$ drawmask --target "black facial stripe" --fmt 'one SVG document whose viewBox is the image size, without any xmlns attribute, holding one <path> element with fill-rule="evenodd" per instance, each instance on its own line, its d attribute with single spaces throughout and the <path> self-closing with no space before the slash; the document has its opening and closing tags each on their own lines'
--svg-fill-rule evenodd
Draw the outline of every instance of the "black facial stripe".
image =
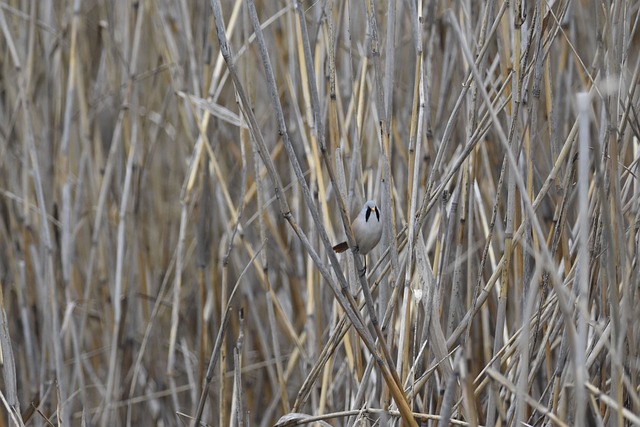
<svg viewBox="0 0 640 427">
<path fill-rule="evenodd" d="M 365 219 L 367 223 L 368 221 L 372 211 L 375 211 L 376 217 L 377 220 L 380 221 L 380 214 L 378 209 L 376 208 L 367 207 L 367 209 L 365 215 Z"/>
</svg>

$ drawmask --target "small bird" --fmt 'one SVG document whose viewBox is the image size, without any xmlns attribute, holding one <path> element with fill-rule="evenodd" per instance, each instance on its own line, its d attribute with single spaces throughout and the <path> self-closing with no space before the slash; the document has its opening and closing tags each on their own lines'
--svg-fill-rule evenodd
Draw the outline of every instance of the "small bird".
<svg viewBox="0 0 640 427">
<path fill-rule="evenodd" d="M 365 255 L 375 248 L 380 241 L 383 229 L 383 224 L 380 218 L 380 212 L 374 200 L 368 200 L 365 204 L 356 218 L 352 223 L 352 228 L 354 235 L 357 248 L 359 254 Z M 348 245 L 346 241 L 333 246 L 333 250 L 338 253 L 342 253 L 348 249 Z"/>
</svg>

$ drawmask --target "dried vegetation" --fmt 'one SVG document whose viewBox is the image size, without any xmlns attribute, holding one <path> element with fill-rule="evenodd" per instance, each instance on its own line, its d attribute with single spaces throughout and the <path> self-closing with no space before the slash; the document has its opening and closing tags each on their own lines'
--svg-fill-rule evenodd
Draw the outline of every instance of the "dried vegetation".
<svg viewBox="0 0 640 427">
<path fill-rule="evenodd" d="M 640 278 L 638 260 L 640 214 L 638 88 L 640 67 L 639 2 L 619 0 L 545 1 L 204 0 L 12 0 L 0 2 L 0 298 L 1 392 L 3 412 L 0 425 L 280 425 L 546 425 L 640 425 Z M 366 277 L 356 275 L 364 260 L 350 252 L 336 256 L 330 246 L 344 237 L 349 215 L 368 198 L 377 199 L 386 226 L 381 245 L 368 257 Z"/>
</svg>

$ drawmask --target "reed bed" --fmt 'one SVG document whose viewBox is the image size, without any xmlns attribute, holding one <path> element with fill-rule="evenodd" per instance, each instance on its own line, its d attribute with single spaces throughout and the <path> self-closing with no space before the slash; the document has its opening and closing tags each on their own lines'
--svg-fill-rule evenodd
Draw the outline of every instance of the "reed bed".
<svg viewBox="0 0 640 427">
<path fill-rule="evenodd" d="M 616 0 L 485 1 L 263 0 L 50 1 L 6 0 L 0 3 L 1 56 L 0 105 L 0 340 L 2 426 L 99 426 L 192 425 L 231 426 L 357 425 L 558 426 L 640 425 L 640 215 L 638 87 L 640 69 L 639 2 Z M 354 247 L 349 221 L 367 199 L 377 200 L 385 227 L 382 240 L 366 261 L 354 251 L 336 255 L 330 247 L 345 238 Z"/>
</svg>

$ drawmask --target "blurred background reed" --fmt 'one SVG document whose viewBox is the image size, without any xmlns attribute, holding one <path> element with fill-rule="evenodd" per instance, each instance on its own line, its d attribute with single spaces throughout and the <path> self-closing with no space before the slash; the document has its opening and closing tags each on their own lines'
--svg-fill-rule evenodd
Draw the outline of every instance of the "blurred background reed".
<svg viewBox="0 0 640 427">
<path fill-rule="evenodd" d="M 640 425 L 640 320 L 638 136 L 639 2 L 616 0 L 489 1 L 260 0 L 58 0 L 7 0 L 0 2 L 0 275 L 1 425 L 283 425 L 487 425 L 491 426 Z M 363 260 L 348 252 L 335 257 L 330 245 L 345 238 L 345 220 L 371 198 L 378 201 L 386 228 L 380 245 L 368 256 L 366 277 L 355 275 Z"/>
</svg>

